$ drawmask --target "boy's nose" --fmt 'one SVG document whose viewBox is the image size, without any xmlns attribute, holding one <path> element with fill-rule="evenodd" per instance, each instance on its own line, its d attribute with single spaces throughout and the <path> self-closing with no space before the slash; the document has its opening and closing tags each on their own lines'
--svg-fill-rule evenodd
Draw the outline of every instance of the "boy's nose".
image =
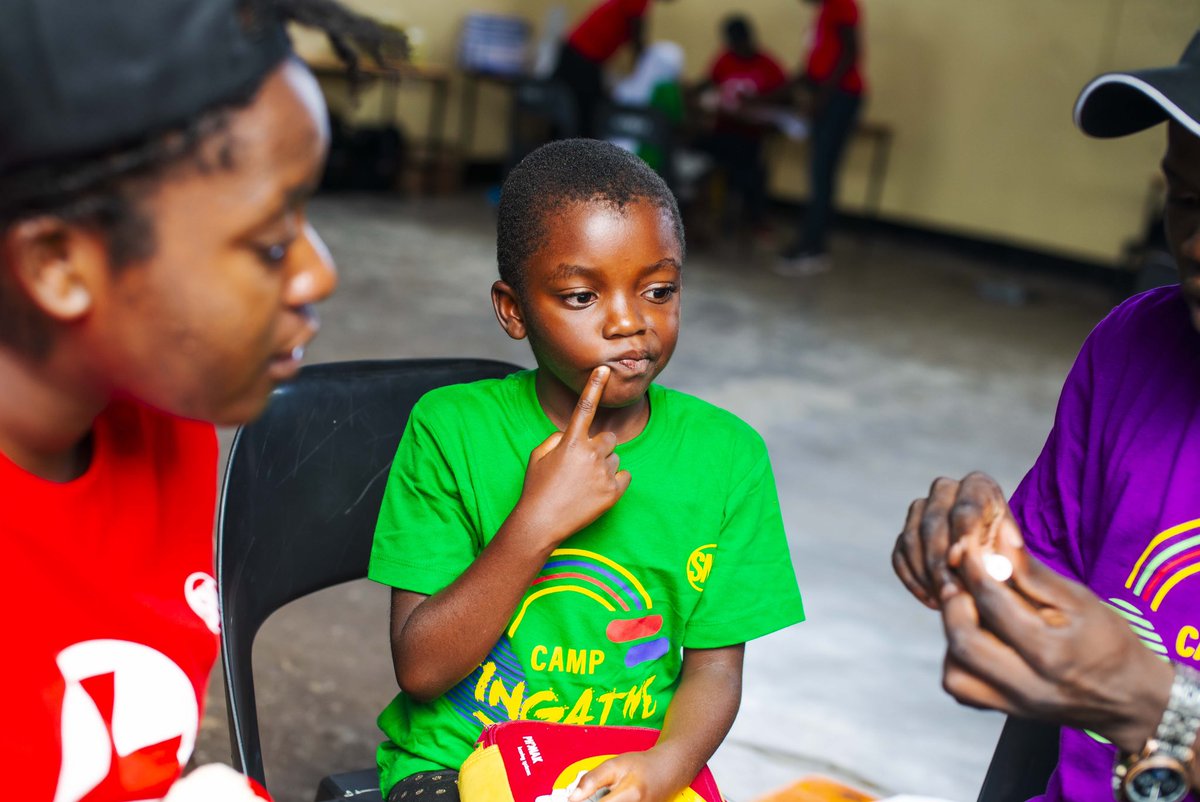
<svg viewBox="0 0 1200 802">
<path fill-rule="evenodd" d="M 632 336 L 646 331 L 644 319 L 638 312 L 637 304 L 624 299 L 617 298 L 608 305 L 608 314 L 605 323 L 604 336 L 608 338 Z"/>
<path fill-rule="evenodd" d="M 332 294 L 338 282 L 336 266 L 325 244 L 312 226 L 306 222 L 302 233 L 295 245 L 295 263 L 285 291 L 285 301 L 288 306 L 297 307 L 318 302 Z"/>
</svg>

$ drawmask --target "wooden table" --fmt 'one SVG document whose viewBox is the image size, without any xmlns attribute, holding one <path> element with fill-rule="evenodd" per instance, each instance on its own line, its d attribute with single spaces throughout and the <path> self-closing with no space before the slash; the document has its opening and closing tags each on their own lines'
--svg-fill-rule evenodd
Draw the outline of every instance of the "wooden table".
<svg viewBox="0 0 1200 802">
<path fill-rule="evenodd" d="M 877 219 L 880 213 L 883 189 L 889 164 L 893 133 L 889 125 L 875 121 L 859 121 L 850 136 L 868 140 L 872 148 L 864 208 L 869 217 Z M 773 110 L 794 113 L 795 106 L 777 106 L 766 104 L 751 108 L 741 121 L 761 128 L 772 135 L 793 143 L 798 141 L 787 137 L 775 124 L 769 122 L 769 114 L 762 114 Z M 698 103 L 689 105 L 689 114 L 694 118 L 712 124 L 716 117 L 716 109 L 707 108 Z M 735 121 L 742 115 L 725 110 L 720 113 Z M 808 142 L 811 137 L 811 120 L 804 119 L 809 128 L 809 135 L 798 142 Z"/>
<path fill-rule="evenodd" d="M 381 67 L 369 61 L 365 61 L 358 66 L 364 83 L 380 81 L 383 89 L 381 113 L 387 124 L 395 124 L 397 120 L 399 88 L 406 83 L 418 83 L 429 86 L 432 94 L 429 118 L 426 130 L 425 144 L 431 153 L 442 155 L 447 151 L 446 120 L 451 72 L 448 68 L 437 65 L 417 65 L 407 62 L 398 62 Z M 319 78 L 348 79 L 349 73 L 344 63 L 332 56 L 322 56 L 306 60 L 311 71 Z"/>
<path fill-rule="evenodd" d="M 889 163 L 893 134 L 891 127 L 883 123 L 872 121 L 861 121 L 854 130 L 853 135 L 869 140 L 872 146 L 872 155 L 869 169 L 865 208 L 870 217 L 878 219 L 881 206 L 883 188 Z"/>
<path fill-rule="evenodd" d="M 461 73 L 463 78 L 459 124 L 459 147 L 466 161 L 474 142 L 475 124 L 478 106 L 478 90 L 480 83 L 489 82 L 510 89 L 519 81 L 527 77 L 520 75 L 511 75 L 463 69 Z"/>
</svg>

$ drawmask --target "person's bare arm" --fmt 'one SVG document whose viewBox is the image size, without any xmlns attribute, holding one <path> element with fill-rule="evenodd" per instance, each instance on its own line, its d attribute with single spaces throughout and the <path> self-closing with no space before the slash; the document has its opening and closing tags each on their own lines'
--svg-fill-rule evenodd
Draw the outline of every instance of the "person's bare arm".
<svg viewBox="0 0 1200 802">
<path fill-rule="evenodd" d="M 646 751 L 628 753 L 615 757 L 598 766 L 586 775 L 570 798 L 570 802 L 581 802 L 603 787 L 611 789 L 606 802 L 665 802 L 689 785 L 720 745 L 732 724 L 740 704 L 744 643 L 731 646 L 711 649 L 685 649 L 680 683 L 667 711 L 662 732 L 655 746 Z"/>
<path fill-rule="evenodd" d="M 589 430 L 611 371 L 605 366 L 593 371 L 565 431 L 553 434 L 531 454 L 519 502 L 489 543 L 456 581 L 431 597 L 396 589 L 392 598 L 391 635 L 393 663 L 398 684 L 407 695 L 424 702 L 443 694 L 477 667 L 499 639 L 527 588 L 558 544 L 599 517 L 616 503 L 630 483 L 630 473 L 618 470 L 619 462 L 614 452 L 617 436 L 607 431 L 590 438 Z"/>
</svg>

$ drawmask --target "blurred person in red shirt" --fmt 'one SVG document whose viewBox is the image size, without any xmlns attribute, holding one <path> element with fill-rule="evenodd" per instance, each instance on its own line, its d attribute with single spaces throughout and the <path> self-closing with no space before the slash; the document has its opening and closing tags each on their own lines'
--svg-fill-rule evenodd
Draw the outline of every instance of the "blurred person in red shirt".
<svg viewBox="0 0 1200 802">
<path fill-rule="evenodd" d="M 810 194 L 807 209 L 798 231 L 797 239 L 784 251 L 775 271 L 783 275 L 807 275 L 829 269 L 832 265 L 828 255 L 827 235 L 832 219 L 837 175 L 844 149 L 858 119 L 866 90 L 863 67 L 862 16 L 857 0 L 802 0 L 819 6 L 804 74 L 797 82 L 811 93 Z"/>
<path fill-rule="evenodd" d="M 699 145 L 726 173 L 731 188 L 742 196 L 744 222 L 754 228 L 765 226 L 765 214 L 767 174 L 762 155 L 764 138 L 769 126 L 760 118 L 756 119 L 752 113 L 756 100 L 769 98 L 787 85 L 787 77 L 779 61 L 758 46 L 750 20 L 741 14 L 729 16 L 722 24 L 724 48 L 712 62 L 706 80 L 697 87 L 703 107 L 715 112 L 712 130 L 700 139 Z"/>
<path fill-rule="evenodd" d="M 603 0 L 591 8 L 568 35 L 562 47 L 554 77 L 567 85 L 575 98 L 580 127 L 579 132 L 581 136 L 592 136 L 594 132 L 594 118 L 597 106 L 606 98 L 602 70 L 604 65 L 626 44 L 630 45 L 636 58 L 640 58 L 644 45 L 644 21 L 651 0 Z"/>
</svg>

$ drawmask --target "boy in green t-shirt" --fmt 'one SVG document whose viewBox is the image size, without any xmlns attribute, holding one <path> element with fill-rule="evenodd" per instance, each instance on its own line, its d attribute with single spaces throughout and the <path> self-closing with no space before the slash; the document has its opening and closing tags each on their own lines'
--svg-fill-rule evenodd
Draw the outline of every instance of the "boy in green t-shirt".
<svg viewBox="0 0 1200 802">
<path fill-rule="evenodd" d="M 739 707 L 744 642 L 804 619 L 765 445 L 747 423 L 696 398 L 651 384 L 673 354 L 678 332 L 684 236 L 677 204 L 661 178 L 636 157 L 604 141 L 564 140 L 540 147 L 510 173 L 500 198 L 497 251 L 501 278 L 491 292 L 500 325 L 512 339 L 528 338 L 538 367 L 509 377 L 434 390 L 416 404 L 389 477 L 371 556 L 370 577 L 393 587 L 391 639 L 396 676 L 402 691 L 378 718 L 386 737 L 378 752 L 382 786 L 389 801 L 429 794 L 454 802 L 456 773 L 486 723 L 522 718 L 596 725 L 643 725 L 663 730 L 655 748 L 615 757 L 589 772 L 571 798 L 576 802 L 607 786 L 611 802 L 664 802 L 691 782 L 725 737 Z"/>
</svg>

